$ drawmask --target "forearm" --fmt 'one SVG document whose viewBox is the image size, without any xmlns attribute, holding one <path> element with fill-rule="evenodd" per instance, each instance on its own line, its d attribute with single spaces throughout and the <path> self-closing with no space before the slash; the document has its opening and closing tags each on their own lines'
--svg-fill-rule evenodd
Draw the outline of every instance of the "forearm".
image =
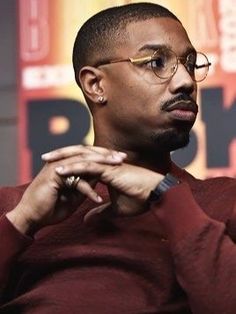
<svg viewBox="0 0 236 314">
<path fill-rule="evenodd" d="M 233 293 L 236 289 L 236 248 L 234 242 L 225 234 L 225 224 L 217 221 L 207 216 L 194 200 L 190 191 L 187 186 L 182 185 L 167 193 L 163 206 L 156 207 L 155 212 L 158 219 L 162 224 L 166 232 L 170 245 L 175 265 L 176 275 L 180 284 L 188 296 L 189 302 L 193 313 L 209 314 L 211 313 L 218 314 L 230 314 L 234 313 L 236 306 L 236 298 Z M 179 196 L 184 194 L 184 202 Z"/>
</svg>

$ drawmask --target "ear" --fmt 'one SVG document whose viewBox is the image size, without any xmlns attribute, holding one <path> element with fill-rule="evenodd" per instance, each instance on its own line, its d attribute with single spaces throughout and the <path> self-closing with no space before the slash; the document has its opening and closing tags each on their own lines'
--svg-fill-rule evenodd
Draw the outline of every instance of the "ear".
<svg viewBox="0 0 236 314">
<path fill-rule="evenodd" d="M 104 87 L 104 72 L 103 72 L 97 68 L 96 68 L 89 66 L 85 66 L 80 70 L 79 77 L 80 84 L 83 91 L 86 96 L 94 103 L 105 102 L 106 100 L 105 92 Z"/>
</svg>

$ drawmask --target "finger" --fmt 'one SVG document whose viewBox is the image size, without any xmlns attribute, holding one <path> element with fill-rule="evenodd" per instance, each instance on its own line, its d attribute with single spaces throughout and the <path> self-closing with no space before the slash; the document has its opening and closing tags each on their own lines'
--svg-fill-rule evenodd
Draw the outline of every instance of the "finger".
<svg viewBox="0 0 236 314">
<path fill-rule="evenodd" d="M 103 147 L 88 145 L 87 144 L 87 148 L 93 151 L 103 154 L 108 154 L 122 156 L 120 157 L 126 158 L 127 156 L 128 155 L 124 152 L 114 150 L 105 148 Z"/>
<path fill-rule="evenodd" d="M 93 162 L 107 164 L 120 164 L 123 162 L 123 158 L 119 156 L 107 155 L 103 155 L 95 153 L 85 153 L 87 154 L 82 154 L 65 158 L 60 161 L 59 160 L 60 165 L 69 165 L 74 163 L 89 162 Z"/>
<path fill-rule="evenodd" d="M 103 200 L 101 196 L 92 188 L 88 182 L 83 179 L 79 178 L 78 182 L 70 188 L 67 189 L 72 191 L 75 190 L 81 193 L 85 196 L 86 196 L 93 201 L 97 203 L 101 203 Z M 63 180 L 64 182 L 66 181 L 64 180 Z M 77 178 L 78 180 L 78 177 Z"/>
<path fill-rule="evenodd" d="M 116 159 L 122 159 L 126 157 L 125 153 L 115 151 L 100 147 L 93 146 L 73 145 L 71 146 L 65 147 L 58 149 L 52 151 L 44 154 L 40 157 L 45 161 L 54 161 L 58 160 L 81 154 L 88 154 L 95 153 L 106 156 L 111 156 L 110 158 L 111 160 L 113 156 L 113 160 Z"/>
<path fill-rule="evenodd" d="M 85 223 L 93 223 L 94 220 L 95 222 L 97 218 L 100 219 L 108 219 L 113 218 L 117 216 L 117 213 L 114 209 L 113 211 L 113 207 L 108 205 L 108 203 L 104 203 L 106 204 L 103 204 L 98 207 L 94 208 L 87 212 L 83 219 Z"/>
<path fill-rule="evenodd" d="M 80 162 L 76 162 L 67 164 L 63 164 L 56 167 L 55 170 L 57 174 L 65 176 L 72 175 L 76 175 L 74 176 L 81 175 L 89 175 L 98 176 L 102 174 L 109 165 L 101 164 L 96 162 L 90 161 L 82 161 Z"/>
<path fill-rule="evenodd" d="M 80 145 L 73 145 L 69 146 L 53 150 L 49 152 L 42 154 L 41 157 L 44 161 L 54 161 L 72 156 L 73 156 L 76 154 L 80 154 L 85 152 L 86 150 L 86 146 Z"/>
</svg>

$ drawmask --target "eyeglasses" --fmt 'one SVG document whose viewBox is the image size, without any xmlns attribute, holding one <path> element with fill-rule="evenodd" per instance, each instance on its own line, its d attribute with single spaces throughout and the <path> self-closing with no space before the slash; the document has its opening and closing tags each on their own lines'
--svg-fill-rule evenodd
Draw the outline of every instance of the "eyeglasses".
<svg viewBox="0 0 236 314">
<path fill-rule="evenodd" d="M 200 82 L 204 80 L 208 74 L 209 68 L 211 64 L 208 59 L 206 55 L 200 52 L 196 52 L 194 51 L 190 53 L 185 57 L 178 57 L 171 49 L 167 48 L 159 48 L 150 56 L 138 58 L 116 59 L 118 60 L 106 61 L 100 62 L 96 64 L 96 67 L 103 65 L 111 64 L 121 62 L 130 62 L 134 65 L 141 66 L 147 65 L 146 66 L 151 68 L 156 76 L 163 82 L 170 80 L 174 75 L 177 71 L 179 62 L 183 64 L 191 77 L 195 82 Z"/>
</svg>

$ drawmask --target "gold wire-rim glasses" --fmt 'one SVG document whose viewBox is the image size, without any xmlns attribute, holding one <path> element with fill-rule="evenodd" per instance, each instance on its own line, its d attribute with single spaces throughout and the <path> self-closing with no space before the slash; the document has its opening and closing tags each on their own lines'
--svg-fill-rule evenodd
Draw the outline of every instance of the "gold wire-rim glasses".
<svg viewBox="0 0 236 314">
<path fill-rule="evenodd" d="M 204 53 L 200 52 L 193 51 L 189 53 L 186 57 L 181 57 L 177 56 L 175 52 L 168 48 L 163 49 L 158 49 L 153 52 L 152 55 L 142 57 L 134 58 L 119 59 L 111 60 L 105 60 L 97 63 L 95 66 L 96 67 L 122 62 L 130 62 L 134 65 L 142 65 L 147 64 L 152 61 L 151 67 L 155 75 L 162 80 L 170 80 L 174 75 L 177 71 L 179 62 L 183 64 L 193 80 L 197 82 L 200 82 L 204 80 L 208 74 L 209 68 L 211 65 L 207 57 Z M 167 70 L 170 70 L 170 73 L 166 77 L 159 75 L 153 65 L 153 62 L 157 60 L 157 55 L 160 54 L 160 50 L 168 55 L 169 54 L 173 58 L 172 62 Z M 203 58 L 204 62 L 200 64 L 194 63 L 194 76 L 188 68 L 187 61 L 190 56 L 195 56 L 195 60 L 200 57 Z M 195 70 L 205 69 L 200 79 L 195 78 Z"/>
</svg>

